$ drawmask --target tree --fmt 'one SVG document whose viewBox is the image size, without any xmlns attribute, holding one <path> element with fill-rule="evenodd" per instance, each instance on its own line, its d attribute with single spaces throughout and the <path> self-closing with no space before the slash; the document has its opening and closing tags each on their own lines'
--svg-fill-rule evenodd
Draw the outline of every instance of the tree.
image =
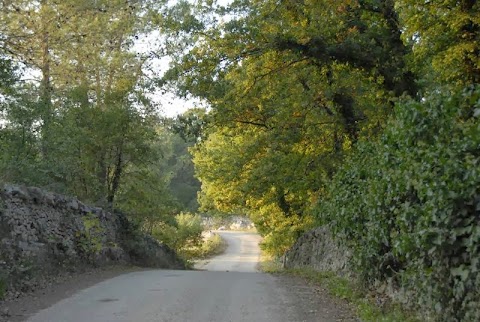
<svg viewBox="0 0 480 322">
<path fill-rule="evenodd" d="M 173 135 L 164 127 L 157 124 L 155 127 L 155 135 L 149 142 L 149 148 L 152 153 L 148 154 L 146 160 L 140 164 L 130 163 L 125 167 L 124 180 L 124 184 L 120 187 L 118 199 L 116 206 L 130 214 L 134 218 L 143 224 L 144 228 L 150 232 L 160 221 L 169 224 L 174 224 L 174 215 L 179 212 L 182 208 L 169 186 L 174 174 L 170 165 L 170 161 L 174 155 L 172 138 L 173 140 Z"/>
<path fill-rule="evenodd" d="M 30 91 L 32 87 L 26 86 L 19 86 L 20 78 L 20 68 L 15 62 L 4 53 L 0 53 L 0 144 L 0 148 L 1 152 L 0 157 L 1 181 L 11 181 L 34 174 L 37 170 L 33 165 L 38 152 L 35 135 L 36 127 L 36 117 L 39 113 L 35 110 L 37 105 L 32 103 Z"/>
<path fill-rule="evenodd" d="M 23 131 L 30 144 L 19 145 L 13 134 L 4 142 L 12 149 L 22 147 L 19 151 L 11 150 L 8 154 L 12 161 L 18 156 L 30 154 L 31 168 L 36 170 L 33 176 L 17 173 L 9 178 L 13 181 L 28 182 L 62 192 L 74 193 L 83 199 L 112 207 L 126 170 L 131 164 L 141 166 L 152 154 L 150 143 L 154 136 L 155 106 L 145 97 L 145 90 L 148 84 L 141 69 L 147 57 L 131 51 L 136 36 L 149 29 L 145 14 L 155 3 L 148 1 L 93 1 L 81 2 L 67 1 L 59 2 L 47 0 L 35 1 L 15 0 L 2 3 L 0 25 L 5 52 L 13 61 L 21 63 L 40 73 L 40 82 L 27 82 L 23 103 L 9 106 L 6 113 L 10 119 L 9 128 Z"/>
<path fill-rule="evenodd" d="M 278 248 L 283 251 L 311 221 L 310 211 L 312 203 L 322 196 L 325 186 L 335 172 L 342 159 L 361 138 L 374 136 L 380 132 L 392 110 L 394 100 L 405 94 L 413 96 L 417 94 L 414 71 L 405 64 L 411 49 L 402 42 L 400 25 L 393 1 L 333 1 L 323 0 L 306 3 L 289 1 L 280 3 L 269 1 L 235 2 L 227 8 L 212 6 L 211 11 L 203 1 L 193 8 L 184 3 L 170 10 L 175 12 L 161 27 L 171 31 L 170 49 L 174 51 L 188 39 L 193 45 L 182 50 L 165 78 L 178 86 L 180 91 L 206 100 L 212 108 L 209 114 L 210 126 L 205 139 L 199 143 L 194 159 L 198 176 L 202 183 L 201 199 L 204 206 L 214 207 L 230 211 L 237 209 L 250 213 L 263 234 L 278 242 L 288 227 L 292 227 L 287 243 Z M 172 23 L 172 17 L 181 17 L 185 23 Z"/>
<path fill-rule="evenodd" d="M 194 108 L 188 110 L 184 113 L 172 119 L 165 120 L 168 129 L 172 135 L 172 141 L 173 153 L 169 160 L 170 168 L 173 174 L 170 183 L 170 189 L 182 206 L 184 211 L 197 211 L 198 208 L 197 195 L 200 189 L 200 182 L 195 178 L 194 171 L 194 167 L 190 150 L 198 141 L 202 139 L 204 130 L 207 122 L 204 108 Z"/>
<path fill-rule="evenodd" d="M 444 84 L 461 88 L 469 84 L 478 84 L 480 80 L 480 63 L 478 58 L 480 54 L 480 40 L 478 36 L 480 32 L 480 19 L 479 15 L 480 5 L 477 1 L 468 0 L 435 2 L 421 2 L 406 0 L 398 0 L 397 6 L 405 31 L 403 36 L 405 40 L 413 46 L 413 68 L 423 75 L 431 75 L 428 81 L 436 85 L 440 79 Z"/>
</svg>

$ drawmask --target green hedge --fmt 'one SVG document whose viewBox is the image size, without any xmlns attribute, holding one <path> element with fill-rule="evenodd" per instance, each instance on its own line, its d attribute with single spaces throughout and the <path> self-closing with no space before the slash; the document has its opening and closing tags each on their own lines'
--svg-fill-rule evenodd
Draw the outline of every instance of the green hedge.
<svg viewBox="0 0 480 322">
<path fill-rule="evenodd" d="M 388 282 L 409 293 L 407 302 L 434 318 L 447 321 L 480 321 L 480 119 L 480 88 L 466 90 L 459 94 L 436 92 L 420 101 L 406 100 L 396 105 L 395 119 L 390 122 L 381 138 L 373 142 L 360 142 L 328 188 L 327 195 L 316 207 L 317 216 L 320 222 L 329 224 L 335 235 L 346 242 L 354 251 L 353 266 L 363 280 L 371 285 L 377 282 Z"/>
</svg>

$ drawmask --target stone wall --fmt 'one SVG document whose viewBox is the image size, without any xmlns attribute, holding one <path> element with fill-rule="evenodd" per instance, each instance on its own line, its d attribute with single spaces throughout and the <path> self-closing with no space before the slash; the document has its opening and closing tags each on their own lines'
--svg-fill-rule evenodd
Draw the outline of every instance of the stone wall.
<svg viewBox="0 0 480 322">
<path fill-rule="evenodd" d="M 335 272 L 340 275 L 350 275 L 348 264 L 350 253 L 346 248 L 335 241 L 329 231 L 326 227 L 318 227 L 302 235 L 284 257 L 284 264 L 286 268 L 296 268 L 307 267 L 312 268 L 318 271 L 328 271 Z"/>
<path fill-rule="evenodd" d="M 99 208 L 89 206 L 76 199 L 44 191 L 37 188 L 6 185 L 0 191 L 0 288 L 6 286 L 9 290 L 26 291 L 35 288 L 44 281 L 62 272 L 117 263 L 129 263 L 141 266 L 164 268 L 184 268 L 183 262 L 179 260 L 174 252 L 151 237 L 140 232 L 123 214 L 109 212 Z"/>
</svg>

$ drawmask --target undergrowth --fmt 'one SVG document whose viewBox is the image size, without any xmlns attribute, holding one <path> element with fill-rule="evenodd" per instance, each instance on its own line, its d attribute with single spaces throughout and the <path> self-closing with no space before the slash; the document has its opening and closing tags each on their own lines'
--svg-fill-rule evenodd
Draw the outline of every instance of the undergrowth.
<svg viewBox="0 0 480 322">
<path fill-rule="evenodd" d="M 388 283 L 403 292 L 399 301 L 415 310 L 421 310 L 426 317 L 442 321 L 480 321 L 480 299 L 478 291 L 480 287 L 480 162 L 480 86 L 454 95 L 447 92 L 437 92 L 424 98 L 421 102 L 406 100 L 396 106 L 396 118 L 390 122 L 384 133 L 377 141 L 359 142 L 354 152 L 348 157 L 327 188 L 324 198 L 317 204 L 316 211 L 319 224 L 328 225 L 337 239 L 344 242 L 352 251 L 352 267 L 365 285 Z"/>
<path fill-rule="evenodd" d="M 227 244 L 220 235 L 216 234 L 212 234 L 211 236 L 206 239 L 202 241 L 202 243 L 198 245 L 184 250 L 183 253 L 189 259 L 203 259 L 218 255 L 224 252 L 227 246 Z"/>
</svg>

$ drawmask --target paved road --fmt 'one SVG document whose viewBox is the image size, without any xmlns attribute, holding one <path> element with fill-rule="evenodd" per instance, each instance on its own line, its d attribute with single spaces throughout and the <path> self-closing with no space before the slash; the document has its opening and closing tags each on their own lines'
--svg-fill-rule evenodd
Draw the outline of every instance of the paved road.
<svg viewBox="0 0 480 322">
<path fill-rule="evenodd" d="M 228 246 L 223 255 L 218 256 L 211 260 L 201 261 L 197 263 L 196 268 L 211 271 L 251 272 L 258 272 L 257 268 L 260 256 L 259 243 L 261 239 L 259 235 L 254 233 L 233 232 L 227 231 L 217 231 L 227 243 Z"/>
<path fill-rule="evenodd" d="M 162 322 L 166 321 L 205 322 L 234 322 L 238 321 L 259 322 L 324 321 L 342 321 L 344 313 L 333 304 L 316 294 L 317 290 L 289 278 L 281 277 L 255 272 L 258 256 L 258 236 L 248 233 L 222 232 L 222 236 L 230 243 L 225 254 L 214 259 L 201 267 L 210 271 L 188 271 L 156 270 L 128 273 L 100 283 L 59 302 L 48 309 L 39 312 L 27 321 L 36 322 Z"/>
</svg>

